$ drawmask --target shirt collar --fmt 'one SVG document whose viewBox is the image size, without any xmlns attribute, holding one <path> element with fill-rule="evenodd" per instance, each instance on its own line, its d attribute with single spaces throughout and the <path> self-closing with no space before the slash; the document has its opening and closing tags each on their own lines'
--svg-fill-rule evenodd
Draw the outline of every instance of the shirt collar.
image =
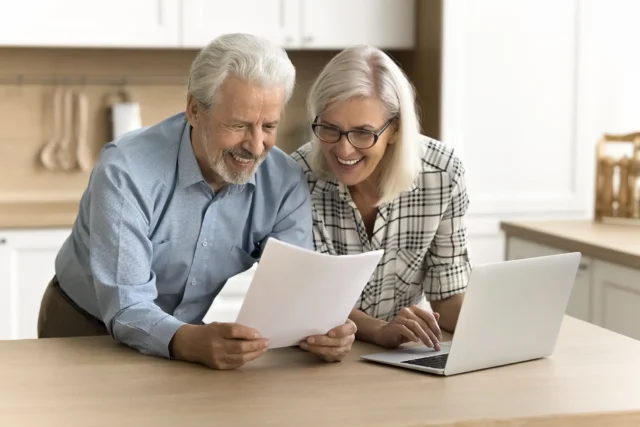
<svg viewBox="0 0 640 427">
<path fill-rule="evenodd" d="M 318 178 L 312 192 L 312 194 L 320 195 L 324 193 L 338 193 L 339 198 L 343 201 L 352 205 L 355 207 L 349 191 L 346 185 L 332 177 L 326 179 Z M 418 188 L 417 179 L 412 182 L 411 187 L 405 192 L 412 192 Z"/>
<path fill-rule="evenodd" d="M 185 188 L 200 182 L 204 182 L 204 178 L 196 159 L 191 142 L 191 126 L 185 117 L 180 144 L 178 162 L 178 183 L 181 188 Z"/>
<path fill-rule="evenodd" d="M 191 126 L 185 116 L 184 121 L 184 125 L 181 137 L 178 159 L 178 184 L 182 189 L 201 182 L 206 183 L 192 147 L 191 136 Z M 246 187 L 251 191 L 255 190 L 256 182 L 255 172 L 245 185 L 237 185 L 231 184 L 227 186 L 230 192 L 235 191 L 242 191 Z"/>
</svg>

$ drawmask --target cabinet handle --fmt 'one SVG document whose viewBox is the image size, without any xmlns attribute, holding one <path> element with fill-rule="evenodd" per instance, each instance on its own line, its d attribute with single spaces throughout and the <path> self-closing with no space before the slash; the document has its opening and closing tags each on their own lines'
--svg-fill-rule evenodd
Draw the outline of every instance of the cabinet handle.
<svg viewBox="0 0 640 427">
<path fill-rule="evenodd" d="M 6 238 L 0 238 L 0 244 L 6 244 L 7 241 Z"/>
<path fill-rule="evenodd" d="M 581 264 L 583 263 L 579 264 L 579 269 L 582 270 L 587 270 L 588 267 L 587 264 Z"/>
<path fill-rule="evenodd" d="M 309 35 L 308 35 L 303 38 L 303 42 L 306 44 L 311 43 L 313 41 L 313 37 Z"/>
<path fill-rule="evenodd" d="M 280 22 L 280 27 L 283 28 L 284 28 L 286 24 L 285 21 L 285 0 L 280 0 L 280 12 L 279 16 Z"/>
</svg>

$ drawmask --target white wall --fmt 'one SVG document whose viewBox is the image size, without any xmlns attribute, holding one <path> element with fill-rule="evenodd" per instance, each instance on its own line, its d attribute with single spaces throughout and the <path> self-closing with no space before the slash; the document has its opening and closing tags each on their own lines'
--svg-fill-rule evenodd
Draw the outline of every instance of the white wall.
<svg viewBox="0 0 640 427">
<path fill-rule="evenodd" d="M 640 60 L 634 49 L 640 40 L 640 2 L 631 0 L 445 0 L 444 13 L 442 139 L 454 145 L 462 155 L 468 172 L 467 178 L 472 203 L 468 221 L 473 261 L 477 263 L 504 260 L 502 236 L 498 221 L 514 219 L 592 218 L 595 145 L 603 133 L 640 130 L 640 112 L 636 100 L 640 100 L 640 80 L 636 77 Z"/>
</svg>

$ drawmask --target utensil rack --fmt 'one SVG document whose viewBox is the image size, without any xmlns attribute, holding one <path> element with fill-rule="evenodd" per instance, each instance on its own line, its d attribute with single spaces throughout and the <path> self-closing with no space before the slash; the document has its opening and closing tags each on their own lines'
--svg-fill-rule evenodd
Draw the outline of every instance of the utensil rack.
<svg viewBox="0 0 640 427">
<path fill-rule="evenodd" d="M 606 133 L 598 142 L 596 150 L 596 172 L 594 218 L 596 222 L 630 225 L 640 225 L 640 132 L 616 135 Z M 618 158 L 606 153 L 607 146 L 614 145 L 628 145 L 632 155 L 624 155 Z"/>
</svg>

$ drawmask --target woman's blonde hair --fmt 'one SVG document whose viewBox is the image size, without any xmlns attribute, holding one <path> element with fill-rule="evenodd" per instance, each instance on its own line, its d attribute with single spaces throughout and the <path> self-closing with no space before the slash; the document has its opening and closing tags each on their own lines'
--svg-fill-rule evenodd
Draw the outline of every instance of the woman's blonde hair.
<svg viewBox="0 0 640 427">
<path fill-rule="evenodd" d="M 377 98 L 383 103 L 391 118 L 395 118 L 397 122 L 395 143 L 387 146 L 387 150 L 379 167 L 383 168 L 380 175 L 381 179 L 379 186 L 380 195 L 379 204 L 387 203 L 395 199 L 404 191 L 410 189 L 420 170 L 422 157 L 420 127 L 413 86 L 405 74 L 395 62 L 381 50 L 371 46 L 361 45 L 346 49 L 334 56 L 321 72 L 311 87 L 308 99 L 308 114 L 312 121 L 333 105 L 358 97 Z M 320 140 L 314 138 L 311 160 L 313 170 L 320 178 L 327 179 L 332 177 L 331 169 L 319 146 Z"/>
</svg>

